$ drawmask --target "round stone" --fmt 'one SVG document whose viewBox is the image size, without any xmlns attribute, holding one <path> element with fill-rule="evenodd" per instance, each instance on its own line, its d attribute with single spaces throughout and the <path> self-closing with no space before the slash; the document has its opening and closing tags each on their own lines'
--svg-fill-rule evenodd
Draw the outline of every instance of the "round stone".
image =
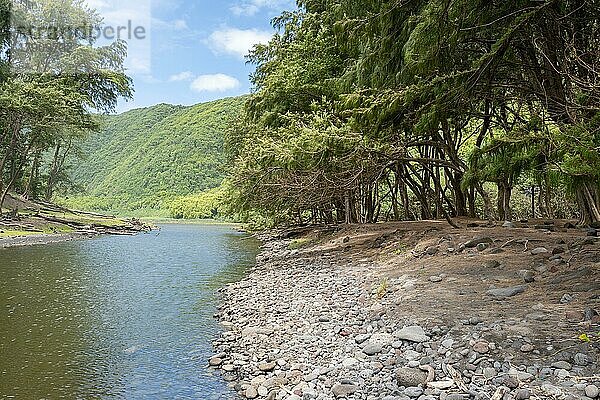
<svg viewBox="0 0 600 400">
<path fill-rule="evenodd" d="M 451 394 L 447 395 L 445 399 L 448 400 L 465 400 L 465 398 L 462 394 L 458 394 L 454 393 L 455 394 Z"/>
<path fill-rule="evenodd" d="M 223 360 L 221 358 L 217 357 L 212 357 L 209 361 L 209 365 L 213 367 L 215 367 L 220 366 L 223 362 Z"/>
<path fill-rule="evenodd" d="M 518 388 L 520 383 L 519 382 L 518 378 L 515 376 L 508 375 L 503 377 L 503 384 L 509 388 L 514 389 Z"/>
<path fill-rule="evenodd" d="M 427 379 L 427 373 L 420 370 L 416 368 L 402 368 L 396 371 L 396 378 L 398 386 L 413 387 L 420 385 L 425 383 Z"/>
<path fill-rule="evenodd" d="M 347 358 L 342 361 L 342 365 L 346 368 L 348 368 L 352 366 L 357 364 L 359 361 L 355 358 L 349 357 L 351 358 Z"/>
<path fill-rule="evenodd" d="M 268 372 L 273 370 L 275 368 L 276 364 L 275 362 L 265 362 L 259 364 L 259 369 L 264 372 Z"/>
<path fill-rule="evenodd" d="M 585 366 L 591 363 L 590 361 L 590 357 L 588 355 L 581 353 L 577 353 L 574 357 L 574 363 L 577 365 L 581 366 Z"/>
<path fill-rule="evenodd" d="M 376 343 L 368 343 L 363 349 L 362 351 L 367 355 L 372 356 L 377 354 L 381 352 L 382 351 L 382 347 L 380 344 Z"/>
<path fill-rule="evenodd" d="M 412 342 L 419 343 L 425 342 L 429 340 L 429 338 L 421 327 L 417 325 L 412 326 L 406 326 L 396 332 L 395 336 L 399 339 Z"/>
<path fill-rule="evenodd" d="M 234 365 L 230 364 L 225 364 L 227 365 L 223 365 L 222 368 L 225 372 L 233 372 L 235 369 Z"/>
<path fill-rule="evenodd" d="M 417 398 L 423 394 L 423 389 L 420 387 L 408 387 L 404 390 L 404 394 L 409 397 L 412 398 Z"/>
<path fill-rule="evenodd" d="M 485 354 L 489 352 L 489 345 L 487 342 L 483 341 L 479 341 L 473 345 L 473 350 L 478 353 L 481 354 Z"/>
<path fill-rule="evenodd" d="M 254 399 L 258 397 L 258 393 L 257 389 L 253 386 L 249 386 L 246 390 L 244 394 L 247 399 Z"/>
<path fill-rule="evenodd" d="M 533 351 L 536 348 L 533 345 L 529 344 L 523 344 L 525 345 L 521 346 L 520 351 L 526 353 Z"/>
<path fill-rule="evenodd" d="M 429 255 L 434 255 L 438 253 L 439 251 L 439 247 L 435 246 L 431 246 L 426 249 L 426 253 Z"/>
<path fill-rule="evenodd" d="M 525 283 L 533 283 L 535 280 L 535 276 L 533 272 L 531 271 L 525 271 L 523 274 L 523 279 Z"/>
<path fill-rule="evenodd" d="M 572 369 L 572 365 L 569 363 L 565 361 L 559 361 L 552 363 L 552 365 L 551 365 L 553 368 L 562 369 L 569 371 Z"/>
<path fill-rule="evenodd" d="M 529 252 L 533 255 L 538 255 L 548 253 L 548 250 L 546 248 L 542 247 L 539 247 L 534 249 Z"/>
<path fill-rule="evenodd" d="M 353 394 L 358 390 L 358 386 L 351 384 L 341 383 L 333 386 L 332 390 L 336 398 L 340 398 L 349 396 L 349 395 Z"/>
<path fill-rule="evenodd" d="M 566 370 L 561 369 L 557 369 L 555 372 L 555 376 L 556 376 L 560 379 L 566 379 L 570 377 L 570 373 Z"/>
<path fill-rule="evenodd" d="M 483 369 L 483 374 L 486 379 L 491 379 L 497 376 L 497 372 L 494 368 L 490 367 L 487 367 Z"/>
<path fill-rule="evenodd" d="M 587 387 L 586 385 L 585 392 L 586 396 L 593 399 L 599 396 L 600 392 L 600 389 L 595 385 L 588 385 Z"/>
</svg>

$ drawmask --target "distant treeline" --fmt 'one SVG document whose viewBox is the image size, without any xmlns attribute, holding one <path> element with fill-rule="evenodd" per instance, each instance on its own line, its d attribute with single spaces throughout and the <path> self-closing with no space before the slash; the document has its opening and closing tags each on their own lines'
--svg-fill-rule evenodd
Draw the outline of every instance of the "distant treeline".
<svg viewBox="0 0 600 400">
<path fill-rule="evenodd" d="M 233 169 L 234 204 L 241 210 L 265 216 L 275 223 L 332 222 L 372 222 L 387 220 L 449 218 L 463 216 L 510 220 L 516 217 L 578 218 L 583 225 L 600 222 L 600 3 L 596 1 L 449 1 L 301 0 L 298 11 L 285 13 L 273 21 L 279 33 L 266 45 L 257 46 L 248 58 L 257 66 L 252 78 L 255 90 L 247 102 L 243 116 L 226 138 Z"/>
</svg>

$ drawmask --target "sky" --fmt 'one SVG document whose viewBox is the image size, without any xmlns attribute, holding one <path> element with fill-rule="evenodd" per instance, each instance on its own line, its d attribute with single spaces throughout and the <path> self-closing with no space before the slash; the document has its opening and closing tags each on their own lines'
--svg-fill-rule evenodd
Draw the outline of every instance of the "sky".
<svg viewBox="0 0 600 400">
<path fill-rule="evenodd" d="M 221 98 L 250 93 L 249 75 L 254 68 L 246 63 L 244 57 L 255 43 L 266 43 L 274 32 L 269 22 L 283 11 L 295 9 L 295 1 L 289 0 L 86 0 L 87 4 L 98 11 L 104 18 L 105 26 L 113 27 L 126 26 L 131 28 L 122 31 L 121 38 L 128 42 L 129 49 L 126 64 L 128 75 L 134 79 L 135 93 L 133 101 L 119 103 L 117 112 L 164 103 L 190 105 Z"/>
</svg>

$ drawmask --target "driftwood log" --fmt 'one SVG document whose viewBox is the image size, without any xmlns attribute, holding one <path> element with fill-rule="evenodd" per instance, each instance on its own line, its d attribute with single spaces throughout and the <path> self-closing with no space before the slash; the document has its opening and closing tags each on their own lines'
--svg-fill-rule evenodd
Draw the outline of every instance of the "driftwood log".
<svg viewBox="0 0 600 400">
<path fill-rule="evenodd" d="M 74 221 L 54 216 L 40 214 L 36 217 L 49 222 L 58 223 L 72 228 L 78 231 L 86 233 L 111 234 L 114 235 L 134 235 L 141 232 L 147 232 L 153 229 L 151 227 L 135 219 L 128 221 L 127 225 L 119 226 L 107 226 L 100 223 L 89 224 L 77 221 Z"/>
</svg>

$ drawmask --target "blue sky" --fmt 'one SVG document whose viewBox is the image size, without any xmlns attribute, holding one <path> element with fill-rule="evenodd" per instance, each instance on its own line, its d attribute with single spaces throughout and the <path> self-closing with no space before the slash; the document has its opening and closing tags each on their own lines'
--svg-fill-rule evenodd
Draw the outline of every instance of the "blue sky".
<svg viewBox="0 0 600 400">
<path fill-rule="evenodd" d="M 163 103 L 188 105 L 250 92 L 248 76 L 254 67 L 245 64 L 244 56 L 253 44 L 267 41 L 274 32 L 270 24 L 271 19 L 285 10 L 292 10 L 296 2 L 289 0 L 128 0 L 86 0 L 89 6 L 97 9 L 109 25 L 124 24 L 126 20 L 131 20 L 134 26 L 150 27 L 147 31 L 146 39 L 129 41 L 128 74 L 134 79 L 135 97 L 133 101 L 119 103 L 118 112 Z"/>
</svg>

